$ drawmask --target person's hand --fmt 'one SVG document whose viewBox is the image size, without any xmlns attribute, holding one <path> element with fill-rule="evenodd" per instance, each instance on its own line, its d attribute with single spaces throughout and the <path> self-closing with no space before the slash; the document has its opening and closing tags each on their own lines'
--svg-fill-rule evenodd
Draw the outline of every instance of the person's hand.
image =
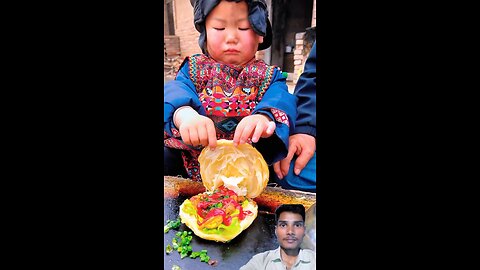
<svg viewBox="0 0 480 270">
<path fill-rule="evenodd" d="M 290 164 L 294 154 L 298 156 L 295 162 L 294 167 L 294 174 L 299 175 L 300 173 L 313 156 L 316 150 L 316 142 L 315 137 L 307 134 L 302 134 L 298 133 L 300 134 L 295 134 L 289 137 L 289 148 L 288 153 L 286 158 L 273 164 L 274 171 L 279 179 L 283 179 L 283 177 L 287 175 L 290 167 Z"/>
<path fill-rule="evenodd" d="M 177 109 L 174 115 L 174 123 L 178 128 L 182 139 L 184 143 L 194 146 L 207 146 L 214 148 L 217 142 L 216 135 L 215 127 L 213 121 L 209 118 L 205 116 L 198 114 L 193 108 L 189 107 L 184 107 Z"/>
<path fill-rule="evenodd" d="M 239 123 L 236 128 L 234 135 L 233 141 L 235 146 L 245 143 L 250 138 L 253 143 L 257 143 L 260 138 L 268 138 L 274 133 L 276 126 L 274 122 L 270 120 L 267 116 L 260 114 L 255 114 L 244 117 Z"/>
</svg>

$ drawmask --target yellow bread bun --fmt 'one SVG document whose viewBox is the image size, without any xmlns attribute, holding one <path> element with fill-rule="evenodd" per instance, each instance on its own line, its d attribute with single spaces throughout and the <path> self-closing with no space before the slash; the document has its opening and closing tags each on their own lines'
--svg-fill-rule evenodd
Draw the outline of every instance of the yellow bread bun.
<svg viewBox="0 0 480 270">
<path fill-rule="evenodd" d="M 251 145 L 247 143 L 239 145 L 235 147 L 232 140 L 226 140 L 222 139 L 217 141 L 217 145 L 213 151 L 209 146 L 204 148 L 198 158 L 200 166 L 200 172 L 203 183 L 207 190 L 212 191 L 223 185 L 227 188 L 236 192 L 238 196 L 245 196 L 249 198 L 254 198 L 260 195 L 267 186 L 269 178 L 269 169 L 262 155 Z"/>
<path fill-rule="evenodd" d="M 234 238 L 251 225 L 255 219 L 258 213 L 258 207 L 256 203 L 252 199 L 247 199 L 249 203 L 242 209 L 245 211 L 250 211 L 253 213 L 250 215 L 246 215 L 244 219 L 239 222 L 240 228 L 237 232 L 229 234 L 206 233 L 201 230 L 198 225 L 196 216 L 194 216 L 186 212 L 185 210 L 188 199 L 181 204 L 179 213 L 182 223 L 186 224 L 194 233 L 196 235 L 203 239 L 216 241 L 219 242 L 226 242 Z"/>
</svg>

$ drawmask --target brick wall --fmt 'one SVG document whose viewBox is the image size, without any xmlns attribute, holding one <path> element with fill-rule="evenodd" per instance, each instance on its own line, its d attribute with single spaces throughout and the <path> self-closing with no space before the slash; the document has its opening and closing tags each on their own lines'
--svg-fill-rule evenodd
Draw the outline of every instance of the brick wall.
<svg viewBox="0 0 480 270">
<path fill-rule="evenodd" d="M 316 26 L 316 0 L 314 0 L 313 4 L 312 19 L 312 25 L 311 25 L 312 27 Z"/>
<path fill-rule="evenodd" d="M 202 52 L 198 44 L 199 33 L 195 29 L 193 21 L 193 8 L 190 3 L 190 0 L 173 0 L 173 8 L 175 28 L 175 35 L 179 37 L 180 45 L 181 58 Z M 296 52 L 294 56 L 294 82 L 298 78 L 297 73 L 303 71 L 304 60 L 308 52 L 304 51 L 303 41 L 296 39 L 296 43 L 295 48 Z M 312 14 L 312 27 L 316 26 L 316 0 L 314 0 Z M 265 54 L 263 50 L 257 53 L 257 58 L 263 59 Z M 302 59 L 299 55 L 303 55 Z M 298 34 L 302 35 L 302 33 L 296 33 Z"/>
<path fill-rule="evenodd" d="M 293 80 L 295 84 L 303 71 L 305 57 L 304 56 L 305 52 L 304 51 L 305 40 L 304 42 L 305 31 L 300 33 L 296 33 L 295 37 L 296 45 L 295 43 L 294 54 L 294 71 Z"/>
<path fill-rule="evenodd" d="M 167 11 L 166 4 L 164 4 L 164 33 L 168 33 L 169 29 L 168 31 L 168 18 L 167 20 L 168 16 Z"/>
<path fill-rule="evenodd" d="M 313 43 L 311 39 L 311 35 L 307 40 L 306 36 L 306 32 L 299 32 L 301 33 L 296 33 L 295 38 L 296 43 L 294 50 L 294 71 L 293 80 L 296 85 L 298 79 L 303 71 L 305 62 L 308 56 L 310 51 Z M 316 27 L 316 0 L 314 0 L 313 4 L 312 17 L 312 22 L 311 27 Z"/>
<path fill-rule="evenodd" d="M 179 56 L 180 54 L 179 36 L 168 35 L 164 35 L 164 55 L 168 57 L 172 57 Z"/>
<path fill-rule="evenodd" d="M 195 29 L 193 21 L 193 8 L 190 3 L 190 0 L 174 0 L 174 11 L 175 31 L 175 35 L 179 37 L 180 42 L 181 58 L 202 52 L 198 44 L 199 32 Z"/>
</svg>

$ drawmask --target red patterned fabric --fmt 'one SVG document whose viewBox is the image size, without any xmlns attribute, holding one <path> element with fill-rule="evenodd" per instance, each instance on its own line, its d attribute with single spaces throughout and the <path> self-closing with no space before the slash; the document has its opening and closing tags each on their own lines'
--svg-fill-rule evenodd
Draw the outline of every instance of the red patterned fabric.
<svg viewBox="0 0 480 270">
<path fill-rule="evenodd" d="M 270 85 L 274 73 L 275 67 L 267 65 L 264 61 L 254 59 L 244 67 L 219 63 L 204 55 L 194 55 L 188 59 L 190 81 L 191 80 L 195 86 L 200 100 L 207 113 L 207 116 L 212 119 L 215 124 L 217 139 L 228 139 L 232 141 L 236 125 L 245 116 L 251 115 L 256 106 L 261 100 L 263 95 Z M 184 144 L 179 138 L 170 138 L 164 136 L 165 146 L 185 150 L 182 154 L 183 161 L 189 175 L 193 180 L 201 181 L 198 160 L 198 156 L 200 151 Z M 273 112 L 277 121 L 288 124 L 288 119 L 283 112 L 277 110 Z M 171 129 L 175 137 L 179 136 L 178 130 Z"/>
<path fill-rule="evenodd" d="M 223 64 L 216 62 L 212 59 L 204 55 L 196 55 L 189 58 L 190 77 L 196 88 L 201 102 L 207 112 L 207 116 L 234 117 L 242 117 L 250 115 L 262 97 L 265 91 L 269 87 L 275 67 L 266 65 L 262 60 L 253 60 L 244 67 L 240 66 Z"/>
<path fill-rule="evenodd" d="M 276 121 L 287 125 L 288 127 L 289 125 L 288 116 L 282 111 L 281 110 L 273 109 L 272 107 L 271 111 L 274 116 L 275 120 Z"/>
</svg>

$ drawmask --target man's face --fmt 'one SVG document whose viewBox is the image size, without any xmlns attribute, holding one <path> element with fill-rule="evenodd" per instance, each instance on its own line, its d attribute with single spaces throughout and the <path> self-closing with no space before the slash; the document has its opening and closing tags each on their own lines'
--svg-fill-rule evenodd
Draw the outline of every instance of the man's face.
<svg viewBox="0 0 480 270">
<path fill-rule="evenodd" d="M 280 245 L 283 249 L 295 249 L 299 248 L 302 242 L 305 235 L 305 225 L 301 215 L 296 213 L 288 212 L 282 212 L 279 217 L 278 222 L 275 229 L 278 241 Z"/>
<path fill-rule="evenodd" d="M 259 43 L 263 42 L 263 37 L 256 34 L 250 25 L 248 18 L 248 5 L 243 1 L 238 3 L 234 2 L 221 1 L 209 14 L 206 19 L 206 40 L 207 50 L 209 54 L 214 60 L 227 64 L 243 65 L 254 58 Z"/>
</svg>

